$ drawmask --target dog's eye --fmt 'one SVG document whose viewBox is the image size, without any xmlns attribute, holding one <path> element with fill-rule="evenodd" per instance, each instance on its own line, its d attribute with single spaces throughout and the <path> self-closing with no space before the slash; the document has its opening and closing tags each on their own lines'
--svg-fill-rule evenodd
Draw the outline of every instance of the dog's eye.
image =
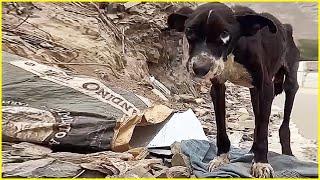
<svg viewBox="0 0 320 180">
<path fill-rule="evenodd" d="M 196 39 L 196 34 L 194 29 L 190 28 L 186 28 L 185 33 L 186 36 L 189 41 L 192 41 Z"/>
<path fill-rule="evenodd" d="M 192 38 L 193 30 L 190 28 L 186 28 L 185 33 L 187 38 L 190 39 L 191 36 Z"/>
<path fill-rule="evenodd" d="M 191 33 L 193 31 L 189 26 L 187 29 L 186 27 L 185 33 L 188 34 L 186 33 Z"/>
<path fill-rule="evenodd" d="M 223 43 L 226 44 L 228 43 L 230 39 L 230 35 L 229 32 L 225 31 L 224 31 L 220 34 L 220 38 Z"/>
</svg>

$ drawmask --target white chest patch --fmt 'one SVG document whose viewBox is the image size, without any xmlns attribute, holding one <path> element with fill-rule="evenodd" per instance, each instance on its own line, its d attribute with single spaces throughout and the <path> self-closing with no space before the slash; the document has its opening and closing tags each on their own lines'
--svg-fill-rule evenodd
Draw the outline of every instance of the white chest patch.
<svg viewBox="0 0 320 180">
<path fill-rule="evenodd" d="M 225 45 L 230 39 L 230 36 L 229 35 L 225 37 L 221 37 L 221 39 Z"/>
<path fill-rule="evenodd" d="M 219 75 L 217 77 L 219 81 L 224 82 L 228 80 L 234 84 L 251 88 L 252 86 L 253 88 L 252 82 L 252 78 L 250 74 L 246 68 L 241 64 L 238 63 L 234 61 L 234 58 L 232 54 L 231 56 L 229 56 L 227 61 L 225 62 L 224 63 L 224 67 L 222 73 Z"/>
</svg>

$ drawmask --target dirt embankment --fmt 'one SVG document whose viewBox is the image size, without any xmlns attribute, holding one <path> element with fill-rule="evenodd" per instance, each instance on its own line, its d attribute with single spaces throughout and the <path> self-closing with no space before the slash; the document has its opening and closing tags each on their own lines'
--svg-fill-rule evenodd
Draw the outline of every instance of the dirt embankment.
<svg viewBox="0 0 320 180">
<path fill-rule="evenodd" d="M 215 134 L 215 126 L 213 109 L 211 100 L 209 96 L 209 86 L 193 83 L 185 69 L 183 47 L 183 37 L 182 33 L 166 32 L 161 31 L 166 27 L 166 17 L 177 8 L 185 5 L 192 6 L 196 4 L 184 3 L 103 3 L 23 3 L 15 4 L 5 3 L 3 7 L 3 50 L 15 54 L 41 62 L 58 66 L 76 73 L 94 76 L 111 85 L 132 91 L 139 95 L 142 95 L 154 101 L 160 101 L 170 107 L 181 110 L 192 108 L 201 122 L 206 134 L 210 137 Z M 226 118 L 228 122 L 228 132 L 234 144 L 243 147 L 250 148 L 253 138 L 254 119 L 248 90 L 231 84 L 227 83 L 226 99 Z M 149 78 L 151 74 L 169 88 L 173 94 L 170 101 L 163 101 L 151 91 L 152 87 Z M 270 143 L 273 150 L 279 150 L 277 134 L 281 116 L 282 109 L 275 109 L 271 119 Z M 293 149 L 302 159 L 316 159 L 316 153 L 307 153 L 316 149 L 315 142 L 306 142 L 311 148 L 301 148 L 302 139 L 296 142 Z M 196 103 L 188 103 L 195 98 L 183 95 L 187 94 L 201 97 L 203 101 Z"/>
<path fill-rule="evenodd" d="M 166 25 L 167 16 L 177 8 L 184 5 L 193 6 L 195 4 L 184 3 L 71 3 L 6 3 L 3 7 L 3 50 L 17 55 L 64 68 L 70 70 L 74 73 L 86 74 L 91 76 L 95 76 L 109 83 L 135 92 L 156 101 L 160 99 L 150 91 L 149 75 L 153 75 L 168 87 L 175 94 L 196 94 L 182 60 L 182 33 L 162 32 Z"/>
</svg>

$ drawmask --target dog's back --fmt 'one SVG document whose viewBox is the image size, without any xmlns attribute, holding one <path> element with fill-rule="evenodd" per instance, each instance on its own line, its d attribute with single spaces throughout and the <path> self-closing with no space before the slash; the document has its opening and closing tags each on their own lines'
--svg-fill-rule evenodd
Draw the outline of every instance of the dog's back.
<svg viewBox="0 0 320 180">
<path fill-rule="evenodd" d="M 270 59 L 270 54 L 273 55 L 275 60 L 271 61 L 270 69 L 274 69 L 274 73 L 287 74 L 290 72 L 295 73 L 292 71 L 297 71 L 297 65 L 296 65 L 300 58 L 300 54 L 298 49 L 293 39 L 293 27 L 289 24 L 282 24 L 278 18 L 269 13 L 258 13 L 248 7 L 236 5 L 232 8 L 235 14 L 239 15 L 252 14 L 258 14 L 272 20 L 275 24 L 277 28 L 277 34 L 275 35 L 270 33 L 267 27 L 261 30 L 262 41 L 267 48 L 264 49 L 269 56 Z M 280 62 L 279 60 L 280 57 Z"/>
</svg>

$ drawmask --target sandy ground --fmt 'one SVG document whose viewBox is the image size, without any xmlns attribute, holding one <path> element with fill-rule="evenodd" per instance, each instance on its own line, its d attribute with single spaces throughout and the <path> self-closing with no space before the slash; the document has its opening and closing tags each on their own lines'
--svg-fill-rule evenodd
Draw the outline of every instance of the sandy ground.
<svg viewBox="0 0 320 180">
<path fill-rule="evenodd" d="M 291 117 L 294 124 L 296 124 L 298 129 L 302 136 L 308 139 L 317 140 L 317 131 L 318 109 L 317 111 L 318 105 L 318 76 L 317 72 L 305 73 L 304 67 L 304 62 L 301 62 L 298 74 L 298 82 L 300 87 L 296 95 Z M 276 105 L 283 108 L 285 100 L 285 94 L 283 93 L 275 98 L 274 105 Z"/>
<path fill-rule="evenodd" d="M 317 145 L 318 117 L 318 73 L 316 72 L 306 73 L 303 67 L 305 62 L 301 62 L 298 74 L 298 82 L 300 87 L 296 95 L 296 96 L 291 116 L 290 128 L 291 132 L 291 141 L 292 149 L 294 154 L 301 159 L 311 160 L 316 161 L 317 157 L 316 156 Z M 277 106 L 283 109 L 285 100 L 285 94 L 283 93 L 275 98 L 273 105 Z M 270 148 L 277 152 L 280 152 L 280 147 L 279 143 L 272 143 Z M 272 132 L 276 136 L 278 136 L 277 132 Z M 276 140 L 276 137 L 272 140 Z"/>
<path fill-rule="evenodd" d="M 296 97 L 291 117 L 293 122 L 296 124 L 299 129 L 299 133 L 301 133 L 304 137 L 309 139 L 316 140 L 317 138 L 317 106 L 318 108 L 317 100 L 318 96 L 317 93 L 317 89 L 315 89 L 301 88 L 296 95 Z M 285 96 L 286 95 L 282 94 L 281 95 L 275 98 L 274 104 L 280 107 L 284 107 Z"/>
</svg>

